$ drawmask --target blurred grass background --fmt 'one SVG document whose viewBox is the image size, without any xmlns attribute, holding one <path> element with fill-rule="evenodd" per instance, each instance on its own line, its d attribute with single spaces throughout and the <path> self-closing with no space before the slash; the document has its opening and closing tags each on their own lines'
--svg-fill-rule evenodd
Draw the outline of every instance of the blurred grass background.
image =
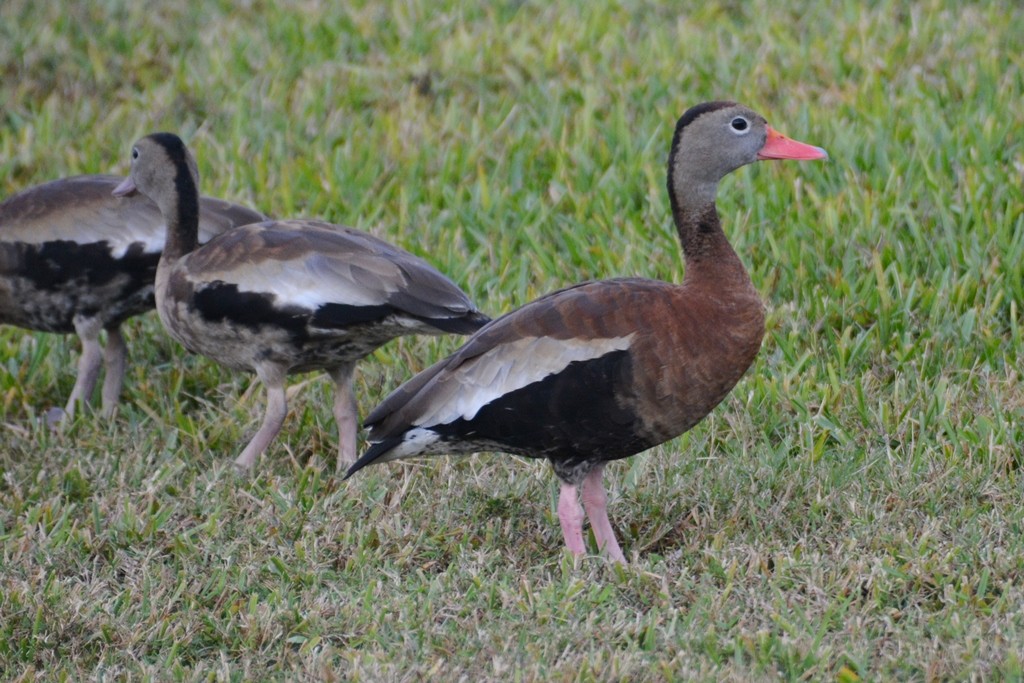
<svg viewBox="0 0 1024 683">
<path fill-rule="evenodd" d="M 0 669 L 9 679 L 344 680 L 1013 679 L 1024 675 L 1022 460 L 1024 393 L 1019 372 L 1024 294 L 1024 75 L 1024 10 L 1016 2 L 619 2 L 600 7 L 578 2 L 277 2 L 49 3 L 3 0 L 0 17 L 0 196 L 66 174 L 127 171 L 130 144 L 148 131 L 173 130 L 186 138 L 198 157 L 204 192 L 248 203 L 276 217 L 318 217 L 365 229 L 427 258 L 496 315 L 557 287 L 590 278 L 632 275 L 678 280 L 684 271 L 665 196 L 665 161 L 675 120 L 687 107 L 706 99 L 734 99 L 754 107 L 784 134 L 828 149 L 829 162 L 759 164 L 728 177 L 718 200 L 725 228 L 769 306 L 769 330 L 759 360 L 722 406 L 690 434 L 610 469 L 612 519 L 631 564 L 624 572 L 561 555 L 553 478 L 545 464 L 492 455 L 384 466 L 344 484 L 333 475 L 335 435 L 326 382 L 313 375 L 295 380 L 289 419 L 250 483 L 233 476 L 228 462 L 258 425 L 264 399 L 259 383 L 182 352 L 149 314 L 126 325 L 132 359 L 120 413 L 110 424 L 85 414 L 60 435 L 38 427 L 38 415 L 65 398 L 74 382 L 75 340 L 0 327 Z M 361 365 L 356 391 L 363 413 L 400 381 L 457 346 L 453 339 L 401 339 Z"/>
</svg>

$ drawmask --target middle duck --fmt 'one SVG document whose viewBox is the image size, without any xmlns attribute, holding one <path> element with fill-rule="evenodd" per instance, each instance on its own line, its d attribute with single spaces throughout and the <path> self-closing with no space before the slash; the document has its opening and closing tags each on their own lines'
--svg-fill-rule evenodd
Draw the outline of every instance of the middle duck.
<svg viewBox="0 0 1024 683">
<path fill-rule="evenodd" d="M 113 192 L 117 197 L 139 191 L 157 204 L 167 224 L 166 242 L 155 277 L 158 315 L 171 336 L 192 351 L 233 369 L 254 371 L 267 388 L 267 406 L 262 426 L 234 462 L 248 471 L 280 430 L 286 415 L 285 379 L 288 374 L 321 369 L 328 372 L 335 384 L 334 414 L 339 430 L 339 466 L 356 461 L 357 408 L 351 383 L 356 362 L 393 338 L 407 334 L 472 333 L 489 321 L 457 286 L 422 259 L 361 231 L 314 220 L 269 221 L 231 229 L 202 246 L 197 246 L 199 182 L 197 164 L 181 139 L 172 133 L 157 133 L 142 138 L 133 145 L 130 174 Z"/>
</svg>

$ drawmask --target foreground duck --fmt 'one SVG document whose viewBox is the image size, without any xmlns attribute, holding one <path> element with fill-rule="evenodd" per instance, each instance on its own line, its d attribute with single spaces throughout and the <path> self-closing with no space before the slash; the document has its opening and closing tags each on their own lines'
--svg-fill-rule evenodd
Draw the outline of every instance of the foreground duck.
<svg viewBox="0 0 1024 683">
<path fill-rule="evenodd" d="M 352 380 L 356 362 L 393 338 L 407 334 L 471 333 L 489 321 L 457 286 L 423 260 L 363 232 L 314 220 L 269 221 L 228 231 L 199 248 L 197 244 L 198 173 L 192 156 L 178 136 L 161 132 L 140 139 L 133 147 L 130 175 L 113 191 L 126 196 L 137 190 L 155 200 L 169 227 L 156 278 L 157 311 L 168 332 L 188 349 L 230 368 L 255 372 L 267 388 L 267 406 L 262 426 L 234 462 L 248 471 L 281 429 L 286 414 L 285 375 L 320 369 L 328 371 L 335 385 L 334 413 L 339 429 L 339 466 L 356 460 L 357 416 Z"/>
<path fill-rule="evenodd" d="M 102 365 L 107 367 L 101 394 L 103 415 L 110 416 L 118 403 L 127 361 L 127 349 L 119 327 L 126 319 L 153 309 L 155 272 L 165 238 L 163 217 L 155 204 L 141 195 L 121 200 L 110 195 L 121 179 L 115 176 L 89 175 L 57 180 L 27 189 L 0 203 L 0 322 L 38 331 L 77 334 L 82 344 L 76 381 L 64 410 L 53 409 L 50 421 L 73 416 L 77 403 L 90 400 Z M 266 220 L 263 214 L 233 203 L 205 197 L 200 202 L 199 240 L 203 242 L 231 227 Z M 100 346 L 99 335 L 104 329 L 108 336 L 105 350 Z"/>
<path fill-rule="evenodd" d="M 549 294 L 492 322 L 471 337 L 461 349 L 401 385 L 366 418 L 372 446 L 348 471 L 348 477 L 369 464 L 424 455 L 497 451 L 549 460 L 561 482 L 558 512 L 565 543 L 572 554 L 584 554 L 582 523 L 585 509 L 599 547 L 614 561 L 626 562 L 608 518 L 602 476 L 606 462 L 634 455 L 682 434 L 703 419 L 731 390 L 758 354 L 764 332 L 764 306 L 745 269 L 722 231 L 714 200 L 722 177 L 743 166 L 762 159 L 826 159 L 825 150 L 784 138 L 749 108 L 730 102 L 708 102 L 689 109 L 677 123 L 668 162 L 668 188 L 673 216 L 686 261 L 682 285 L 635 278 L 590 282 Z"/>
</svg>

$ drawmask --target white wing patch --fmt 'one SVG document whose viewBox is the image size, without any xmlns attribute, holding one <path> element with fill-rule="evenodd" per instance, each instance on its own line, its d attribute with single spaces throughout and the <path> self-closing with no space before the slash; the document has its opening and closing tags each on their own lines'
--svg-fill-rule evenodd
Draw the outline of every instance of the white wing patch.
<svg viewBox="0 0 1024 683">
<path fill-rule="evenodd" d="M 121 259 L 133 244 L 142 244 L 144 253 L 159 253 L 164 246 L 165 236 L 164 221 L 154 206 L 151 212 L 140 210 L 141 216 L 128 211 L 120 213 L 115 206 L 88 206 L 72 206 L 67 211 L 21 221 L 16 224 L 14 232 L 4 231 L 1 241 L 17 241 L 29 244 L 41 244 L 53 241 L 73 241 L 83 245 L 106 241 L 114 259 Z"/>
<path fill-rule="evenodd" d="M 114 177 L 106 184 L 87 178 L 72 178 L 31 188 L 28 192 L 45 193 L 48 187 L 65 183 L 81 184 L 86 180 L 93 189 L 94 195 L 79 203 L 65 203 L 56 210 L 47 210 L 41 214 L 16 219 L 13 226 L 3 225 L 4 217 L 0 211 L 0 241 L 16 241 L 28 244 L 41 244 L 53 241 L 75 241 L 82 245 L 106 241 L 112 258 L 120 260 L 133 245 L 141 245 L 144 254 L 155 254 L 161 252 L 165 243 L 165 222 L 156 205 L 140 195 L 116 199 L 109 194 L 118 181 Z M 231 219 L 217 211 L 201 204 L 199 240 L 202 245 L 214 236 L 233 226 Z"/>
<path fill-rule="evenodd" d="M 124 222 L 122 231 L 108 240 L 113 258 L 120 259 L 124 257 L 129 248 L 134 244 L 142 244 L 144 253 L 151 254 L 160 253 L 164 247 L 166 236 L 165 222 L 157 213 L 155 224 L 148 221 L 130 218 Z"/>
<path fill-rule="evenodd" d="M 415 426 L 426 426 L 449 423 L 460 418 L 471 421 L 479 410 L 499 397 L 532 384 L 561 371 L 573 362 L 597 359 L 609 353 L 629 349 L 633 333 L 622 337 L 591 339 L 556 339 L 549 337 L 531 337 L 500 345 L 452 372 L 440 376 L 427 385 L 433 399 L 425 406 L 422 414 L 412 421 Z"/>
<path fill-rule="evenodd" d="M 275 304 L 279 307 L 293 305 L 315 310 L 324 304 L 339 303 L 355 306 L 372 306 L 387 303 L 389 292 L 377 290 L 360 283 L 344 264 L 335 264 L 331 271 L 318 268 L 311 269 L 308 264 L 300 261 L 274 261 L 264 260 L 247 267 L 235 267 L 222 272 L 210 270 L 204 271 L 201 276 L 204 281 L 222 280 L 236 285 L 241 292 L 265 293 L 272 292 L 275 296 Z"/>
</svg>

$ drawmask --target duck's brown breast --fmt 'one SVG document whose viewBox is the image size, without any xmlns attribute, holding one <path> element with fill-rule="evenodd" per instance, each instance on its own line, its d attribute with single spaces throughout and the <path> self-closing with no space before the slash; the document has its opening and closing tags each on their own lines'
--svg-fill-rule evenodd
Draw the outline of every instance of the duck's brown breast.
<svg viewBox="0 0 1024 683">
<path fill-rule="evenodd" d="M 764 307 L 753 287 L 711 289 L 684 285 L 671 288 L 665 295 L 646 303 L 644 313 L 652 322 L 649 334 L 638 334 L 629 350 L 633 358 L 633 392 L 634 410 L 643 422 L 648 439 L 653 443 L 661 443 L 686 431 L 708 414 L 731 390 L 750 366 L 759 351 L 765 328 Z"/>
</svg>

